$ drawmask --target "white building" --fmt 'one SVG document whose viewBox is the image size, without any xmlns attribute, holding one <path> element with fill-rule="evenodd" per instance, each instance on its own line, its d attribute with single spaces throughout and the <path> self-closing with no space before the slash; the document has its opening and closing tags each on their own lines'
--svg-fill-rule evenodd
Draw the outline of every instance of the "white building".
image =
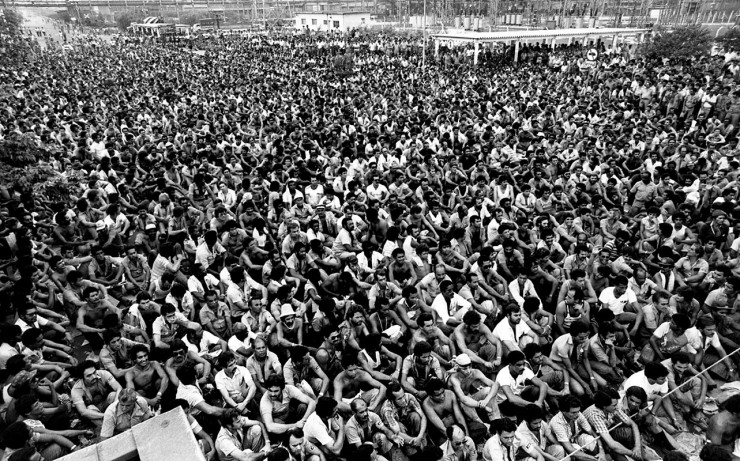
<svg viewBox="0 0 740 461">
<path fill-rule="evenodd" d="M 371 13 L 367 12 L 334 12 L 329 11 L 321 12 L 297 13 L 295 19 L 295 29 L 307 30 L 327 31 L 329 30 L 345 32 L 351 29 L 368 27 L 371 22 Z"/>
</svg>

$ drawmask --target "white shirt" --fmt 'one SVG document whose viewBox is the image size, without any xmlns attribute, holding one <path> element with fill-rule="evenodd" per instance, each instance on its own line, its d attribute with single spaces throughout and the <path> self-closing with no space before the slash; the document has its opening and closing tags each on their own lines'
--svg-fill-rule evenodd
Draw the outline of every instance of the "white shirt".
<svg viewBox="0 0 740 461">
<path fill-rule="evenodd" d="M 637 299 L 634 291 L 628 288 L 623 295 L 618 298 L 615 297 L 614 292 L 614 287 L 608 287 L 602 291 L 599 297 L 599 301 L 604 304 L 616 315 L 624 313 L 624 308 L 627 303 L 636 303 Z"/>
<path fill-rule="evenodd" d="M 328 447 L 334 444 L 334 439 L 329 429 L 322 419 L 315 413 L 312 413 L 306 420 L 303 430 L 306 440 L 312 443 Z"/>
<path fill-rule="evenodd" d="M 634 386 L 644 389 L 648 396 L 648 407 L 652 408 L 654 400 L 659 396 L 665 395 L 669 390 L 667 378 L 663 385 L 656 384 L 650 384 L 643 370 L 632 375 L 623 383 L 620 389 L 620 397 L 623 398 L 626 394 L 626 390 Z"/>
<path fill-rule="evenodd" d="M 526 386 L 526 381 L 535 377 L 534 373 L 526 367 L 516 378 L 511 375 L 509 365 L 500 370 L 496 377 L 496 381 L 500 386 L 497 396 L 497 403 L 501 403 L 508 398 L 502 388 L 504 386 L 509 386 L 514 395 L 519 396 Z"/>
<path fill-rule="evenodd" d="M 520 338 L 533 330 L 523 321 L 520 321 L 516 326 L 516 332 L 510 325 L 508 318 L 505 317 L 497 324 L 492 333 L 497 338 L 501 341 L 510 341 L 519 349 L 518 343 Z"/>
<path fill-rule="evenodd" d="M 717 334 L 712 335 L 712 337 L 704 337 L 697 327 L 693 327 L 685 331 L 685 335 L 688 340 L 687 348 L 689 353 L 696 354 L 700 350 L 706 351 L 709 347 L 713 347 L 718 350 L 721 348 L 721 343 Z"/>
<path fill-rule="evenodd" d="M 472 304 L 454 292 L 449 304 L 441 293 L 435 297 L 431 307 L 437 313 L 440 322 L 445 323 L 452 317 L 453 317 L 461 321 L 463 316 L 471 306 Z"/>
</svg>

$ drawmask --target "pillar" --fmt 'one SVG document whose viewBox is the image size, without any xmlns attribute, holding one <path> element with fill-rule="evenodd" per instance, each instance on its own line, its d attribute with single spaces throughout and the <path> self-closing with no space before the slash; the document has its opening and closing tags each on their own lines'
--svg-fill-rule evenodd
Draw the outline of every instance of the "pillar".
<svg viewBox="0 0 740 461">
<path fill-rule="evenodd" d="M 440 40 L 435 38 L 435 58 L 438 58 L 439 56 Z"/>
<path fill-rule="evenodd" d="M 616 51 L 618 42 L 618 35 L 616 34 L 613 36 L 611 48 L 613 52 Z"/>
<path fill-rule="evenodd" d="M 552 37 L 551 40 L 551 48 L 554 50 L 556 47 L 556 42 L 557 38 L 556 37 Z"/>
<path fill-rule="evenodd" d="M 478 62 L 479 54 L 480 44 L 477 40 L 475 43 L 474 41 L 474 65 L 477 66 Z"/>
<path fill-rule="evenodd" d="M 572 45 L 573 41 L 573 37 L 571 36 L 572 37 L 568 37 L 568 45 Z"/>
<path fill-rule="evenodd" d="M 514 58 L 514 62 L 517 63 L 518 61 L 519 55 L 520 43 L 518 39 L 515 43 Z"/>
</svg>

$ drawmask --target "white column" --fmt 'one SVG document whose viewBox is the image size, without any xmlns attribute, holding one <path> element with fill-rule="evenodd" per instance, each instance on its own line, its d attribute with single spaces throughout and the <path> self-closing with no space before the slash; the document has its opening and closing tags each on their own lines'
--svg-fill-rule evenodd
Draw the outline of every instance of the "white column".
<svg viewBox="0 0 740 461">
<path fill-rule="evenodd" d="M 618 40 L 618 36 L 616 33 L 613 37 L 612 41 L 612 45 L 611 47 L 612 51 L 615 51 L 617 47 Z"/>
<path fill-rule="evenodd" d="M 474 65 L 477 66 L 478 62 L 479 54 L 479 50 L 480 44 L 477 40 L 474 44 L 475 48 L 474 49 Z"/>
<path fill-rule="evenodd" d="M 557 39 L 556 37 L 552 37 L 551 40 L 551 48 L 554 50 L 556 47 L 556 43 Z"/>
<path fill-rule="evenodd" d="M 435 58 L 438 58 L 440 45 L 440 40 L 435 38 Z"/>
<path fill-rule="evenodd" d="M 520 45 L 520 43 L 518 39 L 515 43 L 515 49 L 514 58 L 514 62 L 517 63 L 518 61 Z"/>
</svg>

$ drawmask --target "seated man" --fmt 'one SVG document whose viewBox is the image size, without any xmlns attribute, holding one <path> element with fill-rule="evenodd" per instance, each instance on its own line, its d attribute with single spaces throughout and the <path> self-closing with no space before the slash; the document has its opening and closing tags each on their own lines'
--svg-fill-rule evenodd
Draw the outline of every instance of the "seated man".
<svg viewBox="0 0 740 461">
<path fill-rule="evenodd" d="M 225 404 L 243 414 L 247 412 L 250 405 L 256 410 L 257 406 L 254 397 L 256 394 L 256 386 L 248 369 L 239 365 L 233 352 L 229 351 L 224 351 L 217 359 L 220 370 L 215 377 L 215 385 L 221 394 Z"/>
<path fill-rule="evenodd" d="M 522 443 L 517 434 L 517 429 L 516 422 L 507 418 L 501 418 L 493 421 L 491 425 L 492 436 L 486 442 L 482 451 L 482 456 L 484 461 L 504 461 L 517 459 L 518 452 L 522 448 Z M 543 461 L 544 459 L 539 453 L 535 452 L 531 459 L 534 461 Z"/>
<path fill-rule="evenodd" d="M 669 359 L 666 359 L 660 363 L 668 370 L 668 388 L 671 393 L 670 397 L 675 410 L 683 417 L 685 421 L 690 422 L 701 428 L 707 427 L 702 408 L 704 404 L 708 387 L 704 375 L 700 375 L 697 370 L 692 367 L 690 357 L 687 353 L 679 351 L 673 354 Z"/>
<path fill-rule="evenodd" d="M 697 370 L 701 371 L 721 360 L 721 362 L 709 370 L 704 376 L 710 386 L 715 384 L 712 375 L 727 381 L 733 381 L 737 379 L 738 375 L 735 365 L 737 355 L 730 356 L 726 352 L 723 343 L 734 349 L 738 346 L 718 332 L 716 320 L 710 315 L 703 315 L 698 318 L 695 326 L 686 330 L 685 334 L 688 341 L 687 351 L 693 355 L 693 363 Z"/>
<path fill-rule="evenodd" d="M 527 368 L 524 353 L 519 351 L 511 351 L 507 357 L 508 365 L 500 370 L 496 377 L 496 382 L 499 386 L 498 393 L 496 399 L 498 404 L 507 401 L 516 406 L 522 408 L 526 407 L 533 402 L 540 408 L 544 408 L 544 403 L 550 389 L 548 385 L 535 376 L 533 372 Z"/>
<path fill-rule="evenodd" d="M 345 438 L 345 425 L 342 417 L 338 412 L 337 403 L 332 397 L 320 397 L 317 402 L 316 409 L 308 418 L 304 427 L 304 433 L 306 441 L 319 448 L 325 457 L 336 457 L 340 455 L 344 446 Z M 315 457 L 312 456 L 310 461 L 317 461 Z"/>
<path fill-rule="evenodd" d="M 418 342 L 425 341 L 432 347 L 432 354 L 443 366 L 448 366 L 449 362 L 456 353 L 454 342 L 446 335 L 442 331 L 436 324 L 432 314 L 428 312 L 424 312 L 419 315 L 417 319 L 418 329 L 414 330 L 410 343 L 411 350 Z"/>
<path fill-rule="evenodd" d="M 400 447 L 403 443 L 403 439 L 388 428 L 385 425 L 377 414 L 368 410 L 367 404 L 362 399 L 356 399 L 351 402 L 351 408 L 353 412 L 353 416 L 347 421 L 345 436 L 348 444 L 355 449 L 359 448 L 363 443 L 372 443 L 377 449 L 382 456 L 378 456 L 378 461 L 385 461 L 392 459 L 401 461 L 407 459 Z"/>
<path fill-rule="evenodd" d="M 561 366 L 542 354 L 542 349 L 539 344 L 531 343 L 524 348 L 524 353 L 527 360 L 526 365 L 542 382 L 548 384 L 549 390 L 548 392 L 549 396 L 554 396 L 558 397 L 570 393 L 570 378 L 568 374 Z"/>
<path fill-rule="evenodd" d="M 628 286 L 629 283 L 627 277 L 621 275 L 614 278 L 614 286 L 605 288 L 598 297 L 603 309 L 609 309 L 614 313 L 618 322 L 629 327 L 629 335 L 634 338 L 636 337 L 643 319 L 644 315 L 643 311 L 637 302 L 636 294 Z"/>
<path fill-rule="evenodd" d="M 421 401 L 427 396 L 425 389 L 426 385 L 431 378 L 437 378 L 441 380 L 444 378 L 444 373 L 437 358 L 433 356 L 432 348 L 427 341 L 420 341 L 414 346 L 412 354 L 405 357 L 402 364 L 401 379 L 400 383 L 403 388 Z"/>
<path fill-rule="evenodd" d="M 458 350 L 468 356 L 472 362 L 478 366 L 486 369 L 486 371 L 492 371 L 501 365 L 502 349 L 501 343 L 491 332 L 487 326 L 483 324 L 481 316 L 477 311 L 471 310 L 464 314 L 462 323 L 455 328 L 453 335 Z"/>
<path fill-rule="evenodd" d="M 558 444 L 562 446 L 567 456 L 571 456 L 580 461 L 597 461 L 604 458 L 596 438 L 596 434 L 587 420 L 581 412 L 582 405 L 580 399 L 571 395 L 566 395 L 560 399 L 559 412 L 550 420 L 550 428 Z"/>
<path fill-rule="evenodd" d="M 130 348 L 136 345 L 141 345 L 146 347 L 144 344 L 124 338 L 119 330 L 115 329 L 106 329 L 103 333 L 103 338 L 105 345 L 101 350 L 99 356 L 101 365 L 117 379 L 123 381 L 125 377 L 126 372 L 134 366 L 134 360 L 131 359 Z"/>
<path fill-rule="evenodd" d="M 644 370 L 637 372 L 630 376 L 622 385 L 620 389 L 620 395 L 624 396 L 627 389 L 634 387 L 638 387 L 643 389 L 647 395 L 648 405 L 652 414 L 658 416 L 660 420 L 667 417 L 673 425 L 673 427 L 665 426 L 669 432 L 674 432 L 683 428 L 683 427 L 674 410 L 671 399 L 664 398 L 669 391 L 667 380 L 669 372 L 667 368 L 658 362 L 648 362 L 645 366 Z"/>
<path fill-rule="evenodd" d="M 504 307 L 503 311 L 504 317 L 496 326 L 493 331 L 493 336 L 497 338 L 503 345 L 503 356 L 509 352 L 515 350 L 520 350 L 530 343 L 534 342 L 538 342 L 538 337 L 525 322 L 522 321 L 522 311 L 520 306 L 514 302 Z"/>
<path fill-rule="evenodd" d="M 576 395 L 590 395 L 597 390 L 599 386 L 605 386 L 606 382 L 591 370 L 588 358 L 588 339 L 589 325 L 582 321 L 578 321 L 571 324 L 568 334 L 561 336 L 554 342 L 549 359 L 563 368 L 568 375 L 572 392 Z"/>
<path fill-rule="evenodd" d="M 76 369 L 78 381 L 73 385 L 70 395 L 73 405 L 81 416 L 97 426 L 102 425 L 104 414 L 109 405 L 115 400 L 118 393 L 122 387 L 115 379 L 112 374 L 104 370 L 98 370 L 95 363 L 89 360 L 80 364 Z"/>
<path fill-rule="evenodd" d="M 615 348 L 616 334 L 614 327 L 611 323 L 607 323 L 599 328 L 597 334 L 590 338 L 588 344 L 588 361 L 593 372 L 611 384 L 618 385 L 624 381 L 624 376 L 623 372 L 626 367 L 623 362 L 623 360 L 618 358 Z"/>
<path fill-rule="evenodd" d="M 643 363 L 666 360 L 674 353 L 685 348 L 689 342 L 684 332 L 692 325 L 689 317 L 684 314 L 673 314 L 670 320 L 661 324 L 653 333 L 649 339 L 649 342 L 643 347 L 640 359 Z"/>
<path fill-rule="evenodd" d="M 156 318 L 152 325 L 152 337 L 155 350 L 153 351 L 162 356 L 167 357 L 170 351 L 170 346 L 173 341 L 186 335 L 186 330 L 191 329 L 196 330 L 202 328 L 199 324 L 188 320 L 183 314 L 177 311 L 174 305 L 168 303 L 163 305 L 160 311 L 161 315 Z"/>
<path fill-rule="evenodd" d="M 641 438 L 638 426 L 631 418 L 618 408 L 619 394 L 610 387 L 596 392 L 594 396 L 594 404 L 584 411 L 583 415 L 596 433 L 600 436 L 603 450 L 614 459 L 620 461 L 626 461 L 630 459 L 654 459 L 646 456 Z"/>
<path fill-rule="evenodd" d="M 220 429 L 216 438 L 215 446 L 219 459 L 223 461 L 261 461 L 265 459 L 271 447 L 268 436 L 261 423 L 239 415 L 237 411 L 231 409 L 225 411 L 219 418 Z"/>
<path fill-rule="evenodd" d="M 316 402 L 294 386 L 286 385 L 282 376 L 272 375 L 266 380 L 265 387 L 267 391 L 262 397 L 260 404 L 260 414 L 268 432 L 277 435 L 283 434 L 295 428 L 302 429 L 308 416 L 315 410 Z"/>
<path fill-rule="evenodd" d="M 712 444 L 723 449 L 724 451 L 733 455 L 731 459 L 736 460 L 739 454 L 740 442 L 738 438 L 738 431 L 740 431 L 740 395 L 732 395 L 724 404 L 724 408 L 708 420 L 707 441 Z"/>
<path fill-rule="evenodd" d="M 565 456 L 565 452 L 562 446 L 556 442 L 549 425 L 545 420 L 544 411 L 539 407 L 533 404 L 528 404 L 523 410 L 524 419 L 517 428 L 516 435 L 520 442 L 521 448 L 529 457 L 537 459 L 540 458 L 546 461 L 561 461 Z"/>
<path fill-rule="evenodd" d="M 314 357 L 311 356 L 307 347 L 298 345 L 290 349 L 290 357 L 283 367 L 283 375 L 286 384 L 297 387 L 314 400 L 318 397 L 325 395 L 330 384 L 330 380 L 318 364 Z"/>
<path fill-rule="evenodd" d="M 387 398 L 381 408 L 381 417 L 388 429 L 403 440 L 404 452 L 410 456 L 414 455 L 419 449 L 424 447 L 426 439 L 427 419 L 418 400 L 412 395 L 404 391 L 398 382 L 391 382 L 388 386 Z"/>
<path fill-rule="evenodd" d="M 462 322 L 463 315 L 471 309 L 471 304 L 454 291 L 455 287 L 453 281 L 445 280 L 440 283 L 440 293 L 434 299 L 431 305 L 431 309 L 435 312 L 437 319 L 437 325 L 443 332 L 447 333 L 451 331 Z"/>
<path fill-rule="evenodd" d="M 378 411 L 385 397 L 386 389 L 384 385 L 376 380 L 366 371 L 362 369 L 356 354 L 352 353 L 346 353 L 342 359 L 342 365 L 345 370 L 338 374 L 333 383 L 334 393 L 334 398 L 338 402 L 337 407 L 344 412 L 351 412 L 349 404 L 354 400 L 359 398 L 365 401 L 371 411 Z"/>
<path fill-rule="evenodd" d="M 489 421 L 494 420 L 498 412 L 495 397 L 500 386 L 488 378 L 482 371 L 472 368 L 472 362 L 466 354 L 461 354 L 456 357 L 457 368 L 448 375 L 448 386 L 454 393 L 460 403 L 460 407 L 465 417 L 468 428 L 479 425 L 484 426 L 484 418 Z"/>
<path fill-rule="evenodd" d="M 145 399 L 139 395 L 132 389 L 122 389 L 118 394 L 117 401 L 110 405 L 104 414 L 100 435 L 101 441 L 119 434 L 129 429 L 135 425 L 145 421 L 153 417 L 154 415 Z"/>
<path fill-rule="evenodd" d="M 175 339 L 170 345 L 170 351 L 172 355 L 165 363 L 165 370 L 168 375 L 170 381 L 176 386 L 178 385 L 176 374 L 177 369 L 186 366 L 193 366 L 198 374 L 198 384 L 204 385 L 211 380 L 211 364 L 206 360 L 196 353 L 190 350 L 185 342 L 179 339 Z"/>
<path fill-rule="evenodd" d="M 464 416 L 454 392 L 446 388 L 442 380 L 435 378 L 431 378 L 428 382 L 425 389 L 427 396 L 422 403 L 422 407 L 429 423 L 429 437 L 434 443 L 438 445 L 447 439 L 447 428 L 455 424 L 461 427 L 465 433 L 470 433 Z M 488 429 L 482 424 L 477 424 L 472 430 L 475 439 L 482 442 Z"/>
<path fill-rule="evenodd" d="M 29 364 L 32 370 L 36 370 L 51 380 L 55 380 L 60 374 L 60 369 L 68 369 L 77 365 L 76 359 L 70 355 L 58 349 L 54 349 L 44 345 L 44 339 L 41 330 L 34 328 L 30 328 L 21 335 L 21 341 L 24 347 L 21 352 Z M 55 359 L 53 362 L 49 358 Z"/>
<path fill-rule="evenodd" d="M 136 364 L 125 373 L 126 387 L 137 391 L 141 396 L 145 398 L 150 406 L 155 406 L 159 404 L 162 396 L 169 384 L 169 379 L 164 369 L 160 363 L 149 359 L 149 350 L 143 345 L 136 345 L 130 350 L 131 358 Z"/>
</svg>

